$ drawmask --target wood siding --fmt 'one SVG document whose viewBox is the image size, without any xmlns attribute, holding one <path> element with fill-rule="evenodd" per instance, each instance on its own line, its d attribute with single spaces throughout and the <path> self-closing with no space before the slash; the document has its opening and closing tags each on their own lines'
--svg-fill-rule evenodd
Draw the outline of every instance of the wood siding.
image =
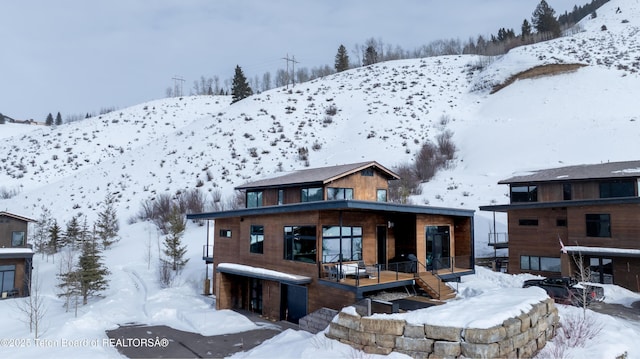
<svg viewBox="0 0 640 359">
<path fill-rule="evenodd" d="M 27 231 L 28 227 L 28 222 L 23 221 L 18 219 L 6 216 L 0 216 L 0 248 L 12 248 L 12 232 L 25 232 L 25 242 L 23 247 L 27 247 L 27 239 L 28 235 Z"/>
</svg>

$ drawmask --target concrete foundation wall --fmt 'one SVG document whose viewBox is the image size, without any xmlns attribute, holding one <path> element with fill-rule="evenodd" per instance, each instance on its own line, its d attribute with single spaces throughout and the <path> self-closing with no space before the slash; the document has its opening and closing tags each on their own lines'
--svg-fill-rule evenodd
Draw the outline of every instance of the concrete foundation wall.
<svg viewBox="0 0 640 359">
<path fill-rule="evenodd" d="M 454 358 L 464 357 L 469 358 L 531 358 L 555 335 L 555 329 L 559 322 L 558 312 L 551 298 L 534 305 L 529 312 L 506 320 L 500 325 L 488 329 L 447 327 L 442 326 L 410 324 L 403 320 L 371 318 L 340 312 L 336 320 L 331 323 L 325 336 L 335 339 L 367 353 L 385 355 L 395 351 L 417 358 L 441 357 Z"/>
</svg>

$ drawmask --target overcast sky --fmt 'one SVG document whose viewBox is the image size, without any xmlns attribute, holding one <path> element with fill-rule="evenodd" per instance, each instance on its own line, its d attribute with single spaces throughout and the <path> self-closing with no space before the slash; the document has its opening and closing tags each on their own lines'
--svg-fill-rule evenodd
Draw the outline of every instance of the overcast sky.
<svg viewBox="0 0 640 359">
<path fill-rule="evenodd" d="M 326 64 L 332 66 L 338 46 L 343 43 L 354 61 L 353 48 L 372 37 L 409 51 L 435 40 L 456 38 L 465 41 L 471 37 L 495 35 L 500 27 L 513 28 L 519 34 L 523 19 L 529 19 L 539 0 L 315 0 L 104 0 L 20 0 L 2 2 L 0 36 L 0 113 L 19 119 L 45 120 L 47 114 L 61 112 L 63 119 L 70 115 L 99 112 L 103 108 L 122 108 L 163 97 L 177 75 L 184 79 L 184 93 L 188 95 L 196 79 L 217 76 L 223 81 L 232 78 L 235 66 L 240 65 L 248 78 L 270 71 L 275 78 L 275 71 L 286 66 L 283 56 L 294 56 L 301 66 L 310 68 Z M 558 15 L 589 1 L 585 0 L 546 0 Z"/>
</svg>

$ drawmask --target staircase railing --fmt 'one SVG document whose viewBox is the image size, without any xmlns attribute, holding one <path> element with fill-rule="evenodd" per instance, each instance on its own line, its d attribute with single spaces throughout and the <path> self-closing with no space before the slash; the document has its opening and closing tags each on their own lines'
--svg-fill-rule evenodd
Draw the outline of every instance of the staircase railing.
<svg viewBox="0 0 640 359">
<path fill-rule="evenodd" d="M 438 275 L 436 271 L 434 274 L 433 270 L 430 271 L 425 264 L 421 263 L 420 261 L 416 261 L 418 268 L 414 274 L 415 278 L 417 278 L 435 293 L 437 294 L 438 298 L 440 298 L 442 281 L 440 277 Z M 419 268 L 424 268 L 424 272 L 431 272 L 438 280 L 438 288 L 433 288 L 428 282 L 421 278 Z"/>
</svg>

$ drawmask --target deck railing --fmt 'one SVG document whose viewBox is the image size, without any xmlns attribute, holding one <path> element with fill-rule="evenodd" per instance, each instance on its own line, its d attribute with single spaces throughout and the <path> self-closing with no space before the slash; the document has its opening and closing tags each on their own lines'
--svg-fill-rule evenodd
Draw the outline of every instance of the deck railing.
<svg viewBox="0 0 640 359">
<path fill-rule="evenodd" d="M 489 233 L 488 234 L 488 245 L 491 246 L 500 245 L 504 245 L 508 244 L 508 233 L 504 232 L 491 232 Z"/>
<path fill-rule="evenodd" d="M 416 262 L 412 261 L 391 263 L 387 265 L 382 264 L 366 265 L 361 260 L 358 263 L 358 270 L 348 272 L 340 268 L 350 265 L 354 265 L 356 262 L 340 263 L 323 263 L 326 269 L 321 278 L 339 282 L 347 278 L 355 280 L 355 286 L 361 286 L 361 280 L 366 279 L 366 285 L 379 284 L 390 279 L 397 281 L 401 280 L 404 274 L 414 274 L 417 270 Z"/>
<path fill-rule="evenodd" d="M 430 272 L 435 275 L 446 273 L 454 273 L 462 269 L 473 269 L 472 263 L 473 263 L 471 256 L 456 256 L 454 257 L 445 257 L 441 258 L 433 259 L 424 267 Z"/>
</svg>

